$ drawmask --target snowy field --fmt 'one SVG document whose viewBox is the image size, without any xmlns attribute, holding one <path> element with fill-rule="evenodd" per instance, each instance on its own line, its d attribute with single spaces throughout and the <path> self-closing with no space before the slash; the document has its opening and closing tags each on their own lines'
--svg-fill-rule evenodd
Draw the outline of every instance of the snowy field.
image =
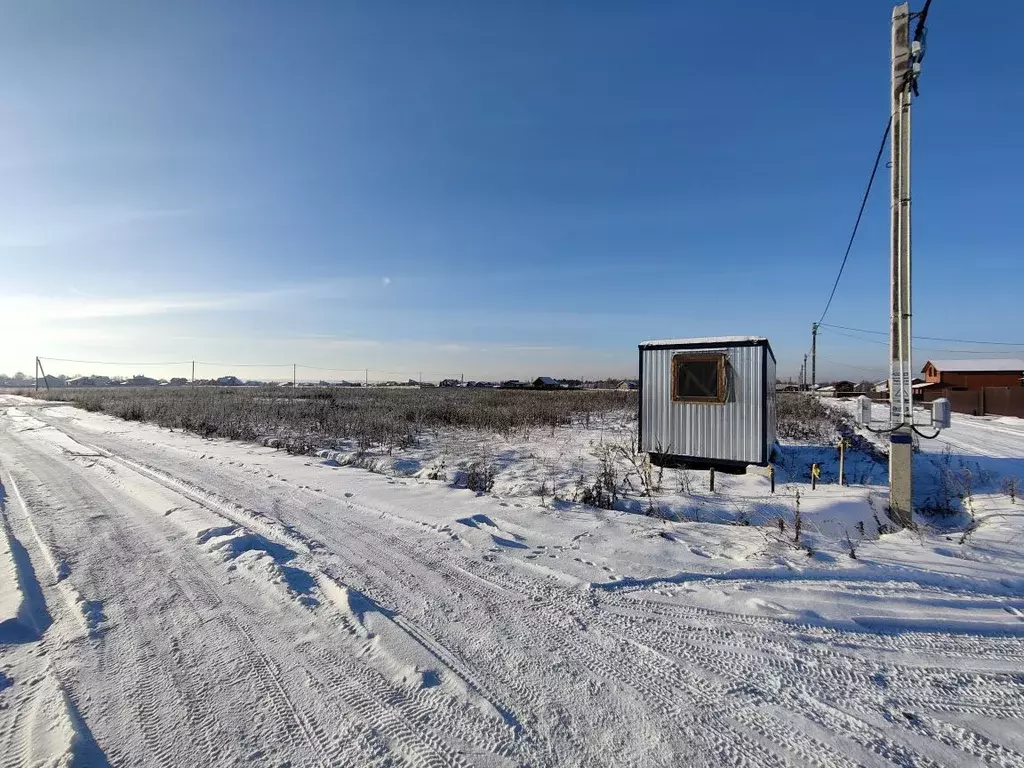
<svg viewBox="0 0 1024 768">
<path fill-rule="evenodd" d="M 884 456 L 853 450 L 844 487 L 835 483 L 835 450 L 827 446 L 783 445 L 774 495 L 764 472 L 718 476 L 712 492 L 707 472 L 648 469 L 627 456 L 631 425 L 626 414 L 507 438 L 465 431 L 440 433 L 413 449 L 388 455 L 342 450 L 297 457 L 268 446 L 213 440 L 25 398 L 0 395 L 0 766 L 60 765 L 763 766 L 1024 766 L 1024 502 L 1011 498 L 1012 477 L 1024 478 L 1024 420 L 954 416 L 954 426 L 915 455 L 919 502 L 943 513 L 921 518 L 920 530 L 887 533 Z M 580 503 L 604 473 L 616 478 L 611 510 Z M 806 476 L 811 462 L 823 463 L 822 481 L 812 490 Z M 480 473 L 489 493 L 457 488 Z"/>
</svg>

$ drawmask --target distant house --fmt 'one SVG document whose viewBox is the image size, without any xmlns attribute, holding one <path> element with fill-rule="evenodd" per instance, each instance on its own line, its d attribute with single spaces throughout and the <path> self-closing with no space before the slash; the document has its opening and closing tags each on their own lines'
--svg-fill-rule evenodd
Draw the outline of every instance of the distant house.
<svg viewBox="0 0 1024 768">
<path fill-rule="evenodd" d="M 456 387 L 460 386 L 460 381 L 456 379 L 447 379 L 443 379 L 438 386 L 443 387 Z"/>
<path fill-rule="evenodd" d="M 617 390 L 624 391 L 633 391 L 638 389 L 638 382 L 633 380 L 623 380 L 616 388 Z"/>
<path fill-rule="evenodd" d="M 174 377 L 169 380 L 168 383 L 169 386 L 184 386 L 188 384 L 188 379 L 181 377 Z"/>
<path fill-rule="evenodd" d="M 537 389 L 562 389 L 565 385 L 559 381 L 547 376 L 541 376 L 534 380 L 533 387 Z"/>
<path fill-rule="evenodd" d="M 871 391 L 878 394 L 888 394 L 889 390 L 889 380 L 884 380 L 872 386 Z M 912 380 L 912 389 L 917 392 L 929 385 L 922 377 L 914 377 Z"/>
<path fill-rule="evenodd" d="M 215 384 L 219 386 L 242 386 L 243 382 L 235 376 L 229 375 L 220 377 L 215 380 Z"/>
<path fill-rule="evenodd" d="M 111 380 L 108 376 L 94 375 L 92 376 L 83 376 L 67 380 L 66 384 L 70 387 L 104 387 L 111 386 Z"/>
<path fill-rule="evenodd" d="M 523 388 L 524 384 L 519 380 L 507 380 L 500 383 L 500 388 L 509 389 L 516 389 Z"/>
<path fill-rule="evenodd" d="M 1020 387 L 1024 382 L 1024 359 L 1002 359 L 950 360 L 929 360 L 922 369 L 927 383 L 955 390 L 978 390 L 987 387 Z"/>
<path fill-rule="evenodd" d="M 158 386 L 160 382 L 155 379 L 141 375 L 137 375 L 129 379 L 124 381 L 122 385 L 124 386 L 137 387 L 147 387 Z"/>
</svg>

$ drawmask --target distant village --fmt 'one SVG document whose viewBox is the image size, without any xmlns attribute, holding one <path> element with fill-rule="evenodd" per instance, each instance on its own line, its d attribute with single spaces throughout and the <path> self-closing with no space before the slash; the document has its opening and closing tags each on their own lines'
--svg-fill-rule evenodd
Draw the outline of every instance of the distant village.
<svg viewBox="0 0 1024 768">
<path fill-rule="evenodd" d="M 190 379 L 183 377 L 160 379 L 139 375 L 128 377 L 98 375 L 68 376 L 48 374 L 37 381 L 40 388 L 173 387 L 199 386 L 210 387 L 256 387 L 301 388 L 326 387 L 369 388 L 381 387 L 424 388 L 476 388 L 554 390 L 569 389 L 634 390 L 638 388 L 638 381 L 631 379 L 610 378 L 598 380 L 560 379 L 544 376 L 525 381 L 514 379 L 499 381 L 466 381 L 449 377 L 435 382 L 417 379 L 377 381 L 288 381 L 284 382 L 242 378 L 232 375 L 209 379 Z M 12 376 L 0 375 L 0 387 L 35 388 L 36 378 L 19 373 Z"/>
</svg>

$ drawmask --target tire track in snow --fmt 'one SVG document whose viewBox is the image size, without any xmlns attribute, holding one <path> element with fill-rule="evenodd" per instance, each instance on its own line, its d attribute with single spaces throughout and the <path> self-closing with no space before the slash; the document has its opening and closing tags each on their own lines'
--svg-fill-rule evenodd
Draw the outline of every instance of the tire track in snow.
<svg viewBox="0 0 1024 768">
<path fill-rule="evenodd" d="M 858 720 L 858 727 L 854 729 L 856 741 L 880 756 L 888 757 L 896 756 L 897 760 L 909 759 L 926 765 L 929 759 L 914 752 L 909 746 L 898 744 L 886 739 L 878 730 Z M 714 670 L 724 678 L 731 678 L 740 683 L 744 678 L 736 675 L 736 670 L 748 666 L 754 655 L 731 654 L 734 665 L 728 666 L 720 663 L 721 659 L 731 656 L 728 652 L 723 654 L 719 648 L 711 654 L 689 654 L 688 659 L 705 669 Z M 642 695 L 665 702 L 671 699 L 655 686 L 647 686 L 651 679 L 644 680 L 644 675 L 634 668 L 629 676 L 632 685 L 638 688 Z M 806 703 L 816 701 L 814 696 L 797 696 L 793 701 L 777 702 L 790 706 L 795 702 L 804 704 L 801 708 L 812 722 L 835 722 L 830 711 L 824 712 L 808 707 Z M 861 679 L 853 680 L 845 679 L 846 686 L 837 686 L 830 692 L 840 699 L 851 690 L 848 683 L 870 686 L 870 681 Z M 714 617 L 721 619 L 723 614 L 695 609 L 684 612 L 691 618 L 699 616 L 703 619 Z M 786 623 L 779 620 L 759 618 L 744 623 L 769 627 Z M 791 729 L 789 741 L 781 746 L 799 755 L 801 748 L 794 740 L 796 732 Z M 623 675 L 605 667 L 602 671 L 611 679 L 622 679 Z M 878 712 L 874 707 L 856 707 L 864 714 Z M 917 645 L 933 650 L 935 643 L 925 640 Z M 776 661 L 776 667 L 781 671 L 792 671 L 782 662 Z M 1006 683 L 1006 676 L 993 675 L 1000 682 Z M 810 741 L 804 741 L 804 750 L 809 749 Z M 847 716 L 846 724 L 854 722 L 853 718 Z M 752 618 L 728 615 L 727 618 Z M 577 636 L 566 642 L 579 641 Z M 907 672 L 923 670 L 907 668 Z M 805 740 L 809 738 L 801 734 L 800 739 Z M 748 637 L 754 637 L 754 633 L 748 633 Z M 645 684 L 638 684 L 637 680 L 642 680 Z M 832 658 L 839 658 L 833 652 Z M 593 664 L 593 656 L 588 662 Z M 587 659 L 583 659 L 584 664 L 588 663 Z"/>
<path fill-rule="evenodd" d="M 434 735 L 432 729 L 423 727 L 437 712 L 435 708 L 421 706 L 418 728 L 411 727 L 396 713 L 401 707 L 401 698 L 395 688 L 377 688 L 377 698 L 358 695 L 352 689 L 352 679 L 359 676 L 356 669 L 349 665 L 349 676 L 334 678 L 329 694 L 338 696 L 382 733 L 388 742 L 396 740 L 409 744 L 413 764 L 429 768 L 464 765 L 460 758 L 445 745 L 442 739 Z M 101 448 L 83 443 L 86 448 L 94 451 L 104 459 L 112 461 L 208 510 L 245 528 L 256 528 L 270 540 L 310 552 L 306 542 L 286 529 L 258 519 L 258 515 L 217 495 L 158 470 Z M 307 720 L 288 697 L 274 663 L 258 647 L 252 634 L 234 617 L 227 617 L 242 635 L 253 656 L 251 668 L 255 677 L 265 683 L 263 687 L 280 712 L 287 714 L 296 727 L 288 729 L 289 735 L 299 734 L 323 760 L 331 759 L 332 751 L 323 739 L 323 729 Z M 470 743 L 477 742 L 472 733 L 465 733 Z M 452 720 L 453 729 L 458 731 L 459 720 Z M 388 706 L 381 706 L 377 701 L 389 701 Z M 145 720 L 153 720 L 147 710 Z M 336 662 L 342 658 L 335 655 L 332 660 Z M 117 475 L 102 467 L 107 474 Z"/>
<path fill-rule="evenodd" d="M 430 727 L 426 731 L 427 736 L 420 736 L 399 718 L 392 717 L 384 710 L 375 709 L 371 699 L 362 698 L 347 690 L 335 678 L 335 686 L 331 693 L 338 695 L 359 714 L 365 717 L 390 740 L 397 736 L 412 744 L 422 741 L 427 750 L 412 750 L 418 756 L 415 764 L 431 768 L 436 765 L 461 765 L 459 759 L 446 748 L 442 740 L 433 736 Z M 105 457 L 115 461 L 223 517 L 243 527 L 248 527 L 257 518 L 255 514 L 199 487 L 176 478 L 167 473 L 107 451 Z M 269 539 L 285 545 L 294 545 L 298 542 L 306 552 L 311 552 L 307 542 L 290 531 L 261 522 L 256 527 Z M 300 724 L 304 736 L 324 757 L 328 756 L 329 750 L 318 736 L 313 726 L 304 721 L 288 700 L 287 707 L 295 713 L 295 721 Z M 460 720 L 453 720 L 449 729 L 458 732 L 478 746 L 486 746 L 475 737 L 475 733 L 460 727 Z M 379 700 L 391 700 L 393 706 L 400 706 L 393 689 L 378 691 Z M 262 667 L 265 672 L 271 672 L 268 678 L 280 688 L 279 681 L 267 662 Z M 429 749 L 447 757 L 439 763 L 429 755 Z M 251 635 L 247 635 L 250 647 L 258 652 Z M 421 715 L 421 726 L 431 718 Z M 358 676 L 350 666 L 351 678 Z M 236 621 L 236 626 L 245 634 L 244 630 Z M 424 714 L 437 714 L 431 709 Z M 341 658 L 336 656 L 332 660 L 336 662 Z"/>
<path fill-rule="evenodd" d="M 700 622 L 727 620 L 735 627 L 745 627 L 779 631 L 796 629 L 803 633 L 812 635 L 831 645 L 842 643 L 876 651 L 910 654 L 925 653 L 935 656 L 956 659 L 969 659 L 988 658 L 1024 666 L 1024 645 L 1019 638 L 984 637 L 984 643 L 968 635 L 951 635 L 924 632 L 891 634 L 842 630 L 784 619 L 708 609 L 697 606 L 672 605 L 659 601 L 600 592 L 600 600 L 618 612 L 658 620 L 669 619 L 672 625 L 679 621 Z"/>
<path fill-rule="evenodd" d="M 571 625 L 570 630 L 561 634 L 561 644 L 583 669 L 596 670 L 607 679 L 631 687 L 647 699 L 661 703 L 662 714 L 678 720 L 680 715 L 673 686 L 680 687 L 699 700 L 709 709 L 715 702 L 701 695 L 698 678 L 684 680 L 684 670 L 678 666 L 676 670 L 677 676 L 669 686 L 662 682 L 660 670 L 650 670 L 634 658 L 620 658 L 618 669 L 604 662 L 605 649 L 592 648 L 583 653 L 577 626 Z M 498 595 L 507 598 L 509 594 L 517 595 L 521 601 L 526 598 L 510 576 L 505 576 L 497 583 L 488 578 L 417 551 L 399 538 L 356 523 L 361 533 L 378 542 L 376 549 L 379 557 L 393 556 L 396 551 L 401 551 L 411 560 L 426 564 L 432 570 L 445 574 L 450 582 L 484 600 L 493 599 Z M 733 765 L 742 765 L 746 762 L 741 755 L 752 753 L 760 756 L 753 764 L 763 764 L 768 761 L 764 748 L 730 726 L 720 718 L 711 718 L 717 737 L 707 744 L 707 749 Z M 350 507 L 363 506 L 364 514 L 372 512 L 370 508 L 348 501 Z M 688 718 L 681 718 L 681 724 L 690 724 Z M 722 739 L 723 732 L 729 734 L 730 738 Z M 554 623 L 547 623 L 549 633 Z M 773 753 L 772 760 L 780 759 Z M 475 565 L 475 561 L 469 561 L 468 565 Z M 736 747 L 743 747 L 738 753 Z"/>
<path fill-rule="evenodd" d="M 141 730 L 140 737 L 135 743 L 121 744 L 113 754 L 129 761 L 129 755 L 150 754 L 155 764 L 169 766 L 180 765 L 182 760 L 181 747 L 182 736 L 176 729 L 164 727 L 167 711 L 185 712 L 185 721 L 208 722 L 213 715 L 189 712 L 189 703 L 197 703 L 195 699 L 182 695 L 181 687 L 167 672 L 168 664 L 159 657 L 154 648 L 161 632 L 140 633 L 138 628 L 151 625 L 149 618 L 135 609 L 135 600 L 126 600 L 123 605 L 124 613 L 113 638 L 106 638 L 100 649 L 115 680 L 121 684 L 121 701 L 130 702 L 134 715 L 133 720 Z M 87 500 L 82 494 L 98 493 L 95 487 L 87 482 L 76 484 L 73 490 L 64 474 L 54 470 L 46 463 L 49 474 L 36 481 L 43 492 L 53 494 L 56 488 L 64 498 L 82 498 L 81 508 L 117 508 L 117 502 L 103 498 Z M 118 535 L 95 537 L 92 542 L 102 542 L 109 548 L 103 560 L 116 564 L 131 563 L 150 548 L 130 533 L 133 528 L 122 528 Z M 115 593 L 121 586 L 122 571 L 117 568 L 115 573 L 101 570 L 97 586 Z M 264 684 L 261 688 L 269 700 L 275 692 L 273 684 Z M 174 600 L 173 591 L 162 597 L 166 600 Z M 155 557 L 159 553 L 149 550 L 146 559 Z M 287 735 L 294 730 L 286 727 L 283 731 L 287 744 Z M 194 568 L 189 570 L 194 577 L 202 569 Z M 201 762 L 214 756 L 208 752 Z M 287 720 L 288 715 L 282 712 L 281 719 Z"/>
<path fill-rule="evenodd" d="M 757 653 L 756 649 L 762 644 L 763 635 L 733 625 L 733 614 L 722 615 L 730 624 L 728 629 L 719 628 L 709 615 L 697 608 L 690 624 L 699 627 L 703 644 L 713 644 L 715 657 L 731 658 L 737 666 L 748 667 L 753 663 L 765 664 L 783 676 L 793 671 L 793 659 L 798 657 L 814 664 L 815 680 L 831 682 L 826 694 L 843 698 L 878 690 L 878 679 L 887 680 L 888 695 L 897 696 L 909 704 L 953 712 L 979 712 L 990 716 L 1024 718 L 1024 676 L 1010 673 L 957 670 L 920 664 L 910 665 L 887 660 L 870 666 L 855 666 L 849 656 L 835 649 L 847 646 L 860 635 L 833 630 L 807 627 L 801 640 L 816 632 L 823 634 L 816 644 L 791 644 L 783 649 L 786 655 Z M 630 631 L 663 649 L 693 646 L 695 634 L 676 625 L 663 624 L 648 617 L 644 623 L 630 625 Z M 929 696 L 911 696 L 911 682 L 917 689 L 927 683 Z M 895 638 L 891 650 L 897 650 L 899 638 Z M 949 691 L 947 696 L 939 696 L 939 689 Z M 922 647 L 932 647 L 926 641 Z"/>
<path fill-rule="evenodd" d="M 740 684 L 744 681 L 768 704 L 773 704 L 800 715 L 820 725 L 835 725 L 837 707 L 827 701 L 841 701 L 856 714 L 841 713 L 847 726 L 856 723 L 851 738 L 881 756 L 898 756 L 899 760 L 908 759 L 915 765 L 928 763 L 929 758 L 914 751 L 910 745 L 897 743 L 886 737 L 880 729 L 868 724 L 864 719 L 885 710 L 887 701 L 891 706 L 893 696 L 900 696 L 898 689 L 889 696 L 878 694 L 874 700 L 869 700 L 864 693 L 878 690 L 871 677 L 853 672 L 839 654 L 821 655 L 838 666 L 818 665 L 805 676 L 786 674 L 793 672 L 792 664 L 787 664 L 783 658 L 755 653 L 761 643 L 753 642 L 749 636 L 740 641 L 718 642 L 710 646 L 696 640 L 693 633 L 673 633 L 667 642 L 640 631 L 645 643 L 651 643 L 663 653 L 674 655 L 718 672 L 722 677 Z M 768 665 L 777 673 L 777 679 L 798 681 L 802 678 L 813 680 L 817 690 L 811 691 L 811 685 L 793 682 L 785 690 L 773 691 L 764 687 L 739 670 L 749 669 L 755 658 Z M 975 751 L 974 756 L 987 758 L 1005 752 L 1024 763 L 1024 757 L 1002 747 L 991 746 L 985 752 Z M 918 680 L 925 674 L 922 684 L 931 686 L 927 668 L 903 669 L 907 680 L 916 673 Z M 1005 675 L 991 675 L 993 682 L 1004 685 L 1013 682 Z M 949 746 L 962 747 L 957 741 L 950 739 L 943 741 Z M 894 725 L 906 727 L 910 721 L 894 720 Z M 744 712 L 733 715 L 745 723 Z M 897 671 L 881 666 L 890 676 Z M 927 700 L 922 705 L 929 708 Z"/>
<path fill-rule="evenodd" d="M 836 644 L 901 655 L 919 653 L 968 661 L 982 657 L 1009 664 L 1021 658 L 1021 644 L 987 637 L 983 642 L 969 638 L 902 635 L 897 640 L 881 635 L 829 632 L 780 620 L 687 609 L 636 607 L 636 599 L 615 603 L 601 595 L 601 605 L 645 614 L 651 623 L 606 620 L 581 596 L 511 577 L 498 565 L 486 565 L 452 552 L 414 545 L 399 536 L 379 532 L 371 523 L 384 512 L 365 506 L 356 514 L 326 516 L 313 504 L 300 506 L 323 532 L 342 525 L 355 542 L 344 552 L 348 567 L 310 537 L 310 552 L 329 569 L 387 606 L 400 603 L 384 582 L 366 587 L 357 563 L 369 555 L 378 558 L 412 589 L 419 574 L 441 573 L 448 587 L 470 596 L 470 604 L 515 609 L 502 613 L 524 623 L 522 639 L 557 646 L 578 670 L 596 669 L 596 676 L 641 692 L 641 697 L 670 712 L 667 719 L 687 733 L 699 729 L 695 740 L 724 765 L 771 764 L 808 760 L 816 739 L 810 734 L 783 722 L 781 738 L 768 738 L 758 729 L 780 730 L 769 707 L 790 708 L 815 727 L 843 734 L 872 757 L 900 765 L 935 764 L 920 747 L 943 744 L 944 731 L 922 721 L 931 731 L 930 736 L 894 721 L 913 743 L 901 744 L 883 736 L 879 725 L 864 719 L 880 717 L 877 699 L 860 695 L 857 686 L 873 686 L 871 671 L 901 682 L 890 684 L 889 703 L 901 707 L 908 696 L 940 706 L 955 706 L 956 691 L 929 692 L 925 684 L 946 682 L 937 676 L 938 667 L 876 663 L 835 652 Z M 996 686 L 1020 683 L 997 673 L 987 676 L 970 671 L 962 683 L 963 711 L 972 706 L 996 713 Z M 761 677 L 794 672 L 794 658 L 807 667 L 796 674 L 797 683 L 779 690 L 765 685 Z M 968 734 L 971 755 L 1012 760 L 1014 755 L 994 752 Z M 529 690 L 508 685 L 519 708 L 529 705 Z M 684 710 L 689 702 L 703 710 L 714 709 L 717 700 L 719 714 L 693 717 Z M 486 658 L 452 672 L 467 679 L 487 662 Z M 462 654 L 441 644 L 433 654 L 445 664 L 445 653 L 458 660 Z M 910 689 L 902 681 L 915 673 L 923 679 L 920 689 Z M 792 639 L 799 634 L 811 638 L 806 644 L 779 642 L 778 637 Z M 800 678 L 820 675 L 823 681 L 800 685 Z M 716 622 L 734 623 L 735 633 L 715 626 Z M 616 645 L 623 638 L 639 641 L 637 646 Z M 299 498 L 308 491 L 292 486 L 289 490 Z M 853 711 L 842 711 L 832 703 L 841 702 Z M 327 537 L 335 550 L 339 537 Z M 855 673 L 844 666 L 859 665 Z M 352 503 L 333 497 L 338 504 Z"/>
<path fill-rule="evenodd" d="M 446 576 L 448 581 L 462 590 L 499 605 L 506 604 L 509 598 L 526 603 L 527 599 L 518 589 L 510 589 L 464 569 L 450 566 L 441 559 L 429 558 L 429 568 Z M 384 561 L 394 560 L 395 552 L 401 552 L 412 562 L 423 562 L 425 554 L 411 547 L 404 541 L 349 519 L 350 527 L 347 532 L 350 537 L 354 526 L 365 538 L 360 538 L 360 543 Z M 467 733 L 462 725 L 462 717 L 445 724 L 445 729 L 459 733 L 464 741 L 485 748 L 494 748 L 494 744 L 484 743 L 472 732 Z M 201 501 L 204 490 L 194 484 L 188 484 L 195 495 L 189 497 L 196 501 Z M 476 677 L 461 673 L 470 686 L 482 691 L 485 687 L 475 681 Z M 342 578 L 334 576 L 331 567 L 324 567 L 324 573 L 344 583 L 351 583 L 348 577 Z M 534 698 L 534 692 L 522 685 L 523 698 L 527 703 Z M 166 475 L 173 484 L 177 479 L 168 473 L 149 467 L 150 471 Z M 492 700 L 491 704 L 500 710 L 507 710 L 507 706 Z M 507 754 L 512 751 L 508 748 L 498 747 L 497 752 Z M 244 519 L 234 517 L 230 518 L 240 524 L 246 523 Z M 306 489 L 289 488 L 293 492 L 302 492 Z M 275 535 L 274 531 L 267 529 L 268 537 Z M 452 669 L 456 676 L 460 674 L 458 670 Z M 107 451 L 115 458 L 120 457 Z M 355 559 L 361 559 L 356 552 Z M 239 505 L 234 505 L 236 513 Z M 439 658 L 443 665 L 445 659 Z M 319 549 L 314 546 L 311 550 Z"/>
<path fill-rule="evenodd" d="M 156 714 L 171 707 L 188 709 L 180 688 L 171 678 L 152 647 L 153 639 L 142 634 L 139 629 L 149 623 L 148 618 L 137 610 L 135 600 L 123 602 L 115 636 L 95 644 L 110 676 L 121 687 L 121 701 L 128 703 L 143 734 L 128 754 L 150 753 L 156 764 L 170 766 L 175 764 L 172 747 L 167 742 L 170 731 L 160 727 L 161 718 Z M 39 476 L 22 469 L 31 484 L 26 498 L 22 496 L 28 516 L 44 516 L 43 510 L 49 508 L 45 499 L 57 489 L 64 498 L 78 499 L 77 507 L 81 510 L 96 508 L 98 504 L 109 505 L 109 501 L 102 497 L 87 499 L 88 494 L 95 491 L 85 483 L 75 485 L 73 491 L 67 478 L 56 473 Z M 104 560 L 110 563 L 125 563 L 135 561 L 141 553 L 150 558 L 158 555 L 130 536 L 97 536 L 91 540 L 106 548 Z M 119 568 L 115 574 L 103 569 L 93 573 L 92 584 L 105 594 L 115 594 L 122 586 L 123 570 Z M 113 748 L 110 757 L 127 756 L 121 748 Z M 76 576 L 68 570 L 61 583 L 66 584 Z M 62 511 L 68 508 L 66 504 L 51 508 Z"/>
<path fill-rule="evenodd" d="M 637 690 L 646 700 L 660 703 L 660 714 L 680 721 L 682 725 L 692 725 L 689 719 L 681 716 L 678 694 L 681 690 L 711 706 L 716 703 L 703 694 L 698 680 L 681 676 L 666 683 L 661 670 L 652 669 L 632 656 L 591 644 L 580 631 L 579 625 L 564 613 L 565 605 L 559 607 L 550 602 L 547 608 L 528 603 L 536 610 L 525 613 L 520 621 L 531 626 L 537 637 L 557 644 L 563 655 L 573 659 L 580 669 L 598 673 L 607 680 Z M 399 539 L 370 530 L 375 537 L 388 539 L 377 551 L 382 555 L 404 550 L 408 557 L 428 564 L 430 568 L 447 575 L 456 586 L 486 600 L 512 593 L 525 603 L 527 599 L 513 579 L 499 568 L 491 568 L 502 575 L 501 582 L 495 583 L 486 577 L 449 564 L 441 559 L 435 560 L 424 552 L 415 550 Z M 746 751 L 761 755 L 759 760 L 751 765 L 764 764 L 766 759 L 762 749 L 737 732 L 731 732 L 732 742 L 722 739 L 708 744 L 708 749 L 734 762 L 728 764 L 743 765 L 732 748 L 740 743 Z M 713 718 L 717 734 L 730 733 L 730 726 L 719 718 Z M 689 737 L 701 741 L 704 736 L 693 730 Z M 467 567 L 475 565 L 475 561 L 467 561 Z"/>
<path fill-rule="evenodd" d="M 176 477 L 170 473 L 120 455 L 103 448 L 82 442 L 84 446 L 133 471 L 241 526 L 255 528 L 269 539 L 287 546 L 298 546 L 307 553 L 313 553 L 316 547 L 291 529 L 281 526 L 275 526 L 258 514 L 190 482 Z M 493 741 L 480 738 L 478 729 L 465 727 L 465 713 L 461 712 L 459 717 L 451 717 L 444 730 L 457 734 L 466 743 L 482 748 L 494 747 Z M 484 694 L 484 685 L 454 667 L 450 667 L 453 673 L 463 678 L 469 687 L 479 692 L 499 712 L 505 711 L 503 705 Z M 421 710 L 419 718 L 421 725 L 432 719 L 426 715 L 438 715 L 437 709 Z M 445 660 L 436 646 L 424 645 L 445 666 Z M 443 748 L 443 741 L 430 737 L 426 742 L 431 748 L 438 749 Z M 414 731 L 398 726 L 403 732 L 403 737 L 416 739 Z M 398 624 L 410 632 L 411 624 L 404 620 Z M 422 636 L 413 635 L 419 642 L 424 643 Z M 508 753 L 508 749 L 498 749 L 499 753 Z M 393 692 L 388 692 L 388 698 L 394 699 Z M 363 529 L 368 534 L 376 533 L 369 529 Z M 360 714 L 369 711 L 363 706 Z"/>
<path fill-rule="evenodd" d="M 24 592 L 23 612 L 16 619 L 29 624 L 33 635 L 7 638 L 13 644 L 7 649 L 14 651 L 0 670 L 0 692 L 7 688 L 13 689 L 0 702 L 0 738 L 2 766 L 13 766 L 74 763 L 88 763 L 99 767 L 107 765 L 106 757 L 96 744 L 53 663 L 52 647 L 60 648 L 70 640 L 62 630 L 65 622 L 82 620 L 76 605 L 69 597 L 73 592 L 60 582 L 63 577 L 31 518 L 31 512 L 8 468 L 6 486 L 0 481 L 0 492 L 10 488 L 21 515 L 13 516 L 4 493 L 0 493 L 0 523 L 14 559 L 15 577 Z M 50 570 L 55 583 L 39 579 L 40 561 Z M 15 533 L 15 527 L 22 528 L 21 535 L 30 544 L 27 549 Z M 49 607 L 54 603 L 65 606 L 57 616 Z M 60 592 L 57 601 L 52 600 L 54 591 Z"/>
</svg>

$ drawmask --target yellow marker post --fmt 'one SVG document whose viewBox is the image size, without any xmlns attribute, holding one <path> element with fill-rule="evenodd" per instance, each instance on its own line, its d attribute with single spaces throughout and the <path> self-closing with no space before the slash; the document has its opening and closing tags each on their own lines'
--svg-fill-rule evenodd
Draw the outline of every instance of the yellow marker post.
<svg viewBox="0 0 1024 768">
<path fill-rule="evenodd" d="M 812 489 L 815 489 L 817 481 L 820 477 L 820 467 L 818 463 L 813 463 L 811 471 L 811 479 Z"/>
</svg>

